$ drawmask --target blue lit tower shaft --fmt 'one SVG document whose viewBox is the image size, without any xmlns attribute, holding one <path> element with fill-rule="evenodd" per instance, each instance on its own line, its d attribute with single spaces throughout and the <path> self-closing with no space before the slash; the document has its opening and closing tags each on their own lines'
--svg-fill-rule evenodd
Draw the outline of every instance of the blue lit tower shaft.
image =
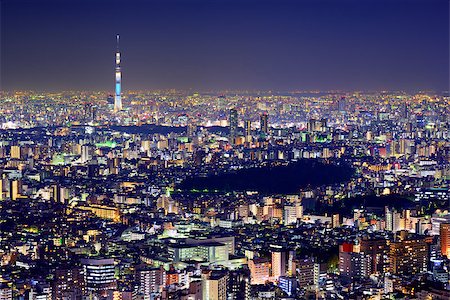
<svg viewBox="0 0 450 300">
<path fill-rule="evenodd" d="M 117 35 L 117 46 L 116 53 L 115 74 L 115 90 L 114 107 L 114 111 L 117 112 L 121 110 L 122 110 L 121 86 L 121 70 L 120 63 L 121 61 L 119 47 L 119 35 Z"/>
</svg>

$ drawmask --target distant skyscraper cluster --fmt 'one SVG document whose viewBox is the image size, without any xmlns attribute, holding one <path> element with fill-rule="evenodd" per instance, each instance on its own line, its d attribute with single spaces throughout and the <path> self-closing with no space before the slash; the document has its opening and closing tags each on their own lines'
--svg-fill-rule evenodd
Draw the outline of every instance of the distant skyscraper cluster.
<svg viewBox="0 0 450 300">
<path fill-rule="evenodd" d="M 125 92 L 126 110 L 122 106 L 120 50 L 116 47 L 116 91 L 106 101 L 103 92 L 82 92 L 40 93 L 28 92 L 0 93 L 0 296 L 0 300 L 154 300 L 403 299 L 449 299 L 450 235 L 449 191 L 450 155 L 449 97 L 431 94 L 377 93 L 267 93 L 263 92 L 219 93 L 193 93 L 189 91 Z"/>
</svg>

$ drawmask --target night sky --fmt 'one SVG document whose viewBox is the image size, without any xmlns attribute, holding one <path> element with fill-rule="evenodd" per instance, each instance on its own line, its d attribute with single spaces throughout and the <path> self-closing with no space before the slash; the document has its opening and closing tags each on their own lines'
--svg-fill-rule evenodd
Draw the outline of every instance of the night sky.
<svg viewBox="0 0 450 300">
<path fill-rule="evenodd" d="M 191 89 L 200 91 L 216 89 L 252 89 L 285 91 L 318 89 L 326 90 L 449 90 L 449 0 L 327 0 L 303 1 L 271 0 L 160 0 L 1 0 L 1 87 L 6 90 L 27 89 L 56 91 L 61 90 L 114 90 L 114 66 L 115 34 L 120 32 L 123 64 L 123 90 L 140 89 Z"/>
</svg>

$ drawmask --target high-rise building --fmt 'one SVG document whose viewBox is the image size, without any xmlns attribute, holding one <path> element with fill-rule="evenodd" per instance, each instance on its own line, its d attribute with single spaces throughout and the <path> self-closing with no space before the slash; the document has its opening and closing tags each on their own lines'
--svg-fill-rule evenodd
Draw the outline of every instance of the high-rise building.
<svg viewBox="0 0 450 300">
<path fill-rule="evenodd" d="M 332 226 L 333 228 L 340 227 L 341 224 L 340 219 L 340 215 L 336 213 L 332 215 Z"/>
<path fill-rule="evenodd" d="M 306 289 L 313 290 L 318 287 L 319 279 L 319 265 L 316 260 L 312 257 L 305 258 L 296 260 L 297 273 L 297 277 L 300 289 Z"/>
<path fill-rule="evenodd" d="M 352 278 L 356 277 L 361 278 L 369 277 L 372 273 L 372 258 L 370 255 L 360 251 L 360 245 L 356 245 L 349 243 L 344 243 L 339 246 L 339 270 L 341 275 L 346 276 Z"/>
<path fill-rule="evenodd" d="M 139 269 L 137 272 L 137 276 L 139 284 L 139 291 L 142 296 L 144 300 L 148 300 L 151 299 L 152 294 L 160 292 L 162 288 L 165 284 L 166 278 L 165 270 L 161 267 L 162 268 L 149 268 Z"/>
<path fill-rule="evenodd" d="M 120 67 L 121 61 L 121 56 L 119 48 L 119 35 L 116 36 L 116 41 L 117 45 L 115 59 L 115 88 L 114 107 L 114 111 L 117 112 L 121 110 L 122 110 L 122 106 L 121 87 L 121 76 L 122 78 L 121 71 L 121 65 Z"/>
<path fill-rule="evenodd" d="M 251 283 L 252 285 L 257 284 L 265 284 L 270 278 L 270 272 L 271 264 L 267 259 L 263 258 L 255 258 L 257 259 L 249 260 L 248 265 L 250 270 L 251 276 Z"/>
<path fill-rule="evenodd" d="M 387 244 L 387 240 L 381 238 L 375 239 L 369 239 L 363 238 L 359 240 L 360 246 L 360 251 L 371 257 L 372 263 L 372 273 L 380 273 L 382 274 L 386 272 L 388 268 L 388 262 L 387 257 L 389 250 L 389 245 Z"/>
<path fill-rule="evenodd" d="M 279 279 L 279 283 L 278 285 L 283 292 L 287 294 L 290 297 L 295 296 L 297 287 L 297 281 L 295 277 L 293 277 L 281 276 Z"/>
<path fill-rule="evenodd" d="M 230 109 L 229 122 L 230 138 L 230 142 L 234 144 L 237 136 L 238 126 L 238 114 L 237 110 L 233 108 L 234 109 Z"/>
<path fill-rule="evenodd" d="M 442 255 L 448 257 L 446 258 L 450 258 L 450 223 L 441 223 L 440 226 L 440 235 L 441 251 Z"/>
<path fill-rule="evenodd" d="M 85 119 L 86 123 L 93 122 L 95 122 L 96 118 L 97 111 L 98 107 L 92 103 L 88 102 L 86 103 L 85 104 Z"/>
<path fill-rule="evenodd" d="M 389 256 L 390 268 L 389 268 L 391 273 L 397 275 L 412 275 L 420 273 L 424 273 L 427 271 L 428 259 L 428 246 L 424 239 L 417 238 L 413 238 L 409 239 L 405 238 L 403 240 L 396 242 L 391 243 L 390 246 Z"/>
<path fill-rule="evenodd" d="M 401 214 L 394 209 L 391 210 L 389 207 L 385 207 L 385 229 L 388 231 L 396 232 L 403 229 L 401 225 Z"/>
<path fill-rule="evenodd" d="M 229 277 L 227 272 L 221 271 L 208 271 L 202 275 L 203 281 L 203 295 L 204 299 L 215 300 L 227 300 L 227 293 L 228 283 Z"/>
<path fill-rule="evenodd" d="M 402 103 L 399 108 L 399 113 L 400 117 L 404 119 L 408 119 L 409 112 L 408 111 L 408 104 L 406 103 Z"/>
<path fill-rule="evenodd" d="M 252 134 L 251 131 L 251 122 L 250 120 L 246 120 L 244 124 L 244 133 L 246 141 L 249 142 L 251 141 Z"/>
<path fill-rule="evenodd" d="M 12 147 L 11 145 L 10 152 L 10 157 L 13 159 L 20 159 L 21 157 L 21 150 L 20 146 L 14 145 Z"/>
<path fill-rule="evenodd" d="M 19 180 L 11 180 L 10 183 L 10 199 L 12 200 L 16 200 L 20 197 L 21 189 L 21 181 Z"/>
<path fill-rule="evenodd" d="M 86 288 L 87 294 L 97 293 L 99 294 L 115 288 L 117 284 L 114 276 L 115 272 L 114 259 L 110 258 L 90 258 L 88 259 L 82 259 L 81 263 L 83 267 L 84 281 Z"/>
<path fill-rule="evenodd" d="M 228 298 L 232 300 L 250 300 L 250 271 L 247 269 L 238 269 L 230 272 L 229 279 Z"/>
<path fill-rule="evenodd" d="M 287 257 L 287 252 L 282 250 L 278 250 L 273 251 L 271 255 L 272 259 L 272 278 L 273 276 L 276 281 L 280 276 L 284 276 L 286 275 Z"/>
<path fill-rule="evenodd" d="M 444 211 L 444 212 L 439 211 L 432 214 L 431 221 L 432 228 L 430 234 L 431 235 L 440 235 L 440 225 L 443 223 L 450 223 L 450 213 Z"/>
<path fill-rule="evenodd" d="M 267 113 L 263 113 L 260 117 L 260 131 L 265 134 L 268 134 L 268 117 Z"/>
<path fill-rule="evenodd" d="M 303 217 L 303 206 L 297 200 L 297 202 L 284 205 L 283 210 L 283 221 L 285 226 L 295 223 L 300 219 Z"/>
<path fill-rule="evenodd" d="M 297 209 L 295 206 L 291 205 L 286 205 L 282 208 L 284 209 L 283 214 L 283 222 L 285 226 L 287 226 L 297 222 L 298 219 L 297 214 Z"/>
<path fill-rule="evenodd" d="M 60 268 L 55 271 L 55 278 L 53 282 L 52 281 L 53 300 L 74 299 L 81 299 L 84 287 L 84 283 L 83 276 L 81 268 L 77 267 L 69 267 L 65 268 Z"/>
<path fill-rule="evenodd" d="M 87 144 L 85 144 L 81 146 L 81 161 L 82 163 L 86 163 L 90 161 L 93 157 L 94 155 L 94 149 L 93 145 Z"/>
</svg>

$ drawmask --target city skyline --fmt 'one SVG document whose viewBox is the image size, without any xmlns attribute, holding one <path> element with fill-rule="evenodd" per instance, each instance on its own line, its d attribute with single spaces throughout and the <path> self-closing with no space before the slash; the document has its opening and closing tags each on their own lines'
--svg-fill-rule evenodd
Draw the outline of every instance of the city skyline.
<svg viewBox="0 0 450 300">
<path fill-rule="evenodd" d="M 5 1 L 1 1 L 2 27 L 1 90 L 30 90 L 47 91 L 70 90 L 111 90 L 110 80 L 112 37 L 119 32 L 123 40 L 122 47 L 125 53 L 123 68 L 126 73 L 125 90 L 189 89 L 203 91 L 208 90 L 268 90 L 281 91 L 304 90 L 404 90 L 408 91 L 431 90 L 440 93 L 448 90 L 448 2 L 439 0 L 425 1 L 342 1 L 337 4 L 330 1 L 282 1 L 277 4 L 272 1 L 263 1 L 256 5 L 254 1 L 157 1 L 113 1 L 107 6 L 102 0 L 86 1 Z"/>
<path fill-rule="evenodd" d="M 0 300 L 315 300 L 450 299 L 450 175 L 449 10 L 449 0 L 98 0 L 0 0 Z"/>
</svg>

